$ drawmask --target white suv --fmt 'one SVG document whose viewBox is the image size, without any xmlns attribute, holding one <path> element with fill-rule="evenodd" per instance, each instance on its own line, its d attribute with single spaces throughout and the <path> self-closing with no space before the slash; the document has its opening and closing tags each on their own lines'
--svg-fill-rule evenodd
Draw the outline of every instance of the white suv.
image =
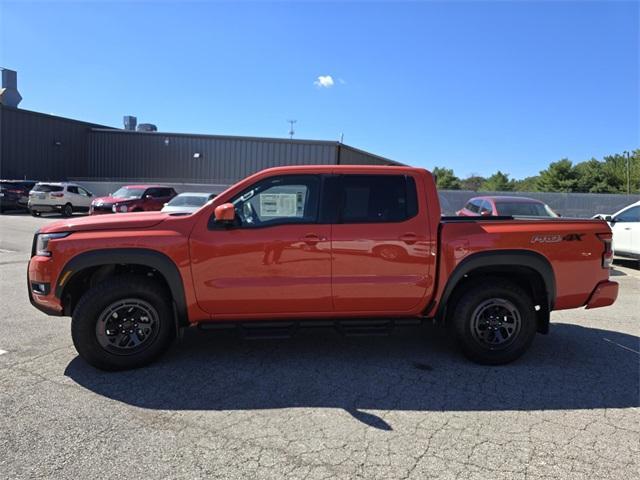
<svg viewBox="0 0 640 480">
<path fill-rule="evenodd" d="M 640 201 L 639 201 L 624 208 L 612 215 L 595 215 L 607 221 L 611 227 L 613 234 L 613 243 L 614 255 L 618 257 L 632 258 L 640 260 Z"/>
<path fill-rule="evenodd" d="M 74 183 L 57 183 L 41 182 L 36 184 L 29 193 L 28 207 L 30 212 L 33 216 L 38 216 L 42 213 L 47 212 L 60 212 L 63 216 L 68 217 L 77 211 L 88 211 L 92 201 L 93 194 L 81 186 Z"/>
</svg>

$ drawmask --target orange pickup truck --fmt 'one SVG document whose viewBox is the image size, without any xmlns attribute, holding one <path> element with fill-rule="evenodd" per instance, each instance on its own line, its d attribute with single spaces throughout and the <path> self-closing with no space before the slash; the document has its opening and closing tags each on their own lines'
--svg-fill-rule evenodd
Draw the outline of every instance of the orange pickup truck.
<svg viewBox="0 0 640 480">
<path fill-rule="evenodd" d="M 28 272 L 28 293 L 33 306 L 51 315 L 72 316 L 71 331 L 76 349 L 85 360 L 99 369 L 114 370 L 143 366 L 159 356 L 184 327 L 195 325 L 205 328 L 240 327 L 243 332 L 288 332 L 295 327 L 333 325 L 346 332 L 385 331 L 395 326 L 418 323 L 427 319 L 449 324 L 466 356 L 482 364 L 505 364 L 523 355 L 537 332 L 548 333 L 550 311 L 580 307 L 593 308 L 611 305 L 617 297 L 618 285 L 608 279 L 612 257 L 610 228 L 603 220 L 531 219 L 504 217 L 442 217 L 434 179 L 427 170 L 405 167 L 339 166 L 274 167 L 238 182 L 194 213 L 188 215 L 149 212 L 67 219 L 46 225 L 35 234 Z"/>
</svg>

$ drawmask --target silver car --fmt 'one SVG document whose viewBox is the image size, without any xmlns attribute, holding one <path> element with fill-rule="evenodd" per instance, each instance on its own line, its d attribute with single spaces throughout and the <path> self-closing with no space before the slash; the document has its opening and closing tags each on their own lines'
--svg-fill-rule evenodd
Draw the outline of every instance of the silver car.
<svg viewBox="0 0 640 480">
<path fill-rule="evenodd" d="M 161 211 L 171 213 L 193 213 L 204 205 L 210 200 L 216 197 L 217 194 L 197 192 L 185 192 L 175 196 L 172 200 L 165 204 Z"/>
</svg>

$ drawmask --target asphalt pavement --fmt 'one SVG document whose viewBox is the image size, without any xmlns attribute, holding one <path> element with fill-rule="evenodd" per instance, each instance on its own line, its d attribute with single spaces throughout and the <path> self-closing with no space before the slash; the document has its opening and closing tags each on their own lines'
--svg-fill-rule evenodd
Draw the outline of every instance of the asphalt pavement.
<svg viewBox="0 0 640 480">
<path fill-rule="evenodd" d="M 241 340 L 232 335 L 191 330 L 158 363 L 140 370 L 107 374 L 91 368 L 78 357 L 70 339 L 70 318 L 47 317 L 29 305 L 26 289 L 26 271 L 33 232 L 41 225 L 57 218 L 8 214 L 0 218 L 0 478 L 50 478 L 63 479 L 108 478 L 366 479 L 637 479 L 640 467 L 640 272 L 632 262 L 617 263 L 612 273 L 622 288 L 616 305 L 608 308 L 554 312 L 549 336 L 538 335 L 530 351 L 516 363 L 500 367 L 481 367 L 465 360 L 442 330 L 431 326 L 400 329 L 387 337 L 345 338 L 332 331 L 305 331 L 287 340 Z"/>
</svg>

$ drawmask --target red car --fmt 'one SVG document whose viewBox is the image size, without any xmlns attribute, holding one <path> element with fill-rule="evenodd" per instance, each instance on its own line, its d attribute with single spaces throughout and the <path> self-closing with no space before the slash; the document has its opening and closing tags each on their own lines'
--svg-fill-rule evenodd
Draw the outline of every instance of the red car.
<svg viewBox="0 0 640 480">
<path fill-rule="evenodd" d="M 584 307 L 593 308 L 611 305 L 617 297 L 618 284 L 609 280 L 609 266 L 612 259 L 611 230 L 605 221 L 564 219 L 530 220 L 501 217 L 442 217 L 434 177 L 425 170 L 406 167 L 332 166 L 281 167 L 265 170 L 237 183 L 189 216 L 157 212 L 67 219 L 43 225 L 34 238 L 28 273 L 28 293 L 33 306 L 51 315 L 71 316 L 71 337 L 81 357 L 100 369 L 115 370 L 143 366 L 159 356 L 184 327 L 217 328 L 236 327 L 248 334 L 263 332 L 280 335 L 300 327 L 336 326 L 344 333 L 376 332 L 428 320 L 449 324 L 464 353 L 475 362 L 497 365 L 515 360 L 527 350 L 537 333 L 549 332 L 550 311 Z"/>
<path fill-rule="evenodd" d="M 152 211 L 158 211 L 162 209 L 164 205 L 177 195 L 176 191 L 171 187 L 159 185 L 131 185 L 124 186 L 108 196 L 96 198 L 91 205 L 89 213 L 94 214 L 117 213 Z"/>
<path fill-rule="evenodd" d="M 464 207 L 455 213 L 459 216 L 507 216 L 530 217 L 546 217 L 550 218 L 559 217 L 550 207 L 543 202 L 538 200 L 526 197 L 510 196 L 483 196 L 470 199 Z"/>
</svg>

